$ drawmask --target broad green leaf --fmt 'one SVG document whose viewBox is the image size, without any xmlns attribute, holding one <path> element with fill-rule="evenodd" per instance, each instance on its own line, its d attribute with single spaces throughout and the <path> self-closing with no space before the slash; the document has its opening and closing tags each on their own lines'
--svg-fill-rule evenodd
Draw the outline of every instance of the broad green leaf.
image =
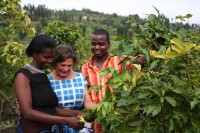
<svg viewBox="0 0 200 133">
<path fill-rule="evenodd" d="M 181 94 L 183 93 L 179 90 L 175 88 L 170 89 L 177 94 Z"/>
<path fill-rule="evenodd" d="M 134 67 L 139 71 L 141 71 L 141 65 L 137 64 L 133 64 Z"/>
<path fill-rule="evenodd" d="M 195 48 L 195 44 L 189 44 L 186 46 L 185 47 L 182 52 L 183 54 L 188 53 L 194 46 Z"/>
<path fill-rule="evenodd" d="M 151 105 L 147 107 L 147 111 L 146 112 L 148 116 L 150 114 L 153 113 L 154 109 L 157 108 L 157 105 Z"/>
<path fill-rule="evenodd" d="M 193 109 L 199 102 L 195 100 L 190 102 L 191 109 Z"/>
<path fill-rule="evenodd" d="M 156 116 L 159 112 L 160 114 L 161 108 L 161 106 L 159 105 L 157 105 L 154 109 L 152 113 L 152 116 Z"/>
<path fill-rule="evenodd" d="M 179 55 L 182 51 L 182 49 L 179 49 L 181 48 L 176 45 L 171 45 L 172 50 L 173 50 L 179 53 Z"/>
<path fill-rule="evenodd" d="M 105 68 L 102 70 L 101 77 L 102 78 L 103 78 L 109 74 L 110 72 L 109 68 Z"/>
<path fill-rule="evenodd" d="M 158 67 L 158 63 L 161 61 L 158 59 L 156 60 L 155 60 L 151 63 L 150 68 L 152 69 L 156 67 L 157 65 Z"/>
<path fill-rule="evenodd" d="M 143 121 L 141 120 L 136 120 L 138 121 L 129 122 L 128 125 L 131 126 L 140 126 L 141 125 Z"/>
<path fill-rule="evenodd" d="M 166 57 L 169 58 L 174 58 L 180 56 L 180 54 L 179 53 L 174 51 L 170 51 L 169 53 L 166 53 Z"/>
<path fill-rule="evenodd" d="M 168 102 L 169 103 L 174 107 L 178 106 L 176 105 L 176 101 L 171 97 L 165 97 L 165 98 Z"/>
<path fill-rule="evenodd" d="M 190 18 L 194 15 L 191 14 L 188 14 L 184 17 L 189 18 Z"/>
<path fill-rule="evenodd" d="M 107 109 L 103 106 L 102 105 L 101 111 L 103 116 L 106 116 L 107 113 Z"/>
<path fill-rule="evenodd" d="M 169 124 L 168 129 L 170 133 L 173 129 L 174 131 L 175 126 L 174 128 L 175 124 L 174 126 L 174 122 L 171 118 L 169 121 Z"/>
<path fill-rule="evenodd" d="M 161 92 L 159 88 L 152 88 L 148 89 L 150 90 L 159 96 L 161 96 Z"/>
<path fill-rule="evenodd" d="M 150 55 L 153 57 L 166 59 L 166 56 L 163 54 L 159 55 L 155 50 L 150 50 Z"/>
<path fill-rule="evenodd" d="M 164 97 L 160 97 L 160 102 L 163 103 L 164 101 Z"/>
<path fill-rule="evenodd" d="M 103 104 L 106 110 L 108 107 L 109 103 L 107 102 L 103 102 Z"/>
<path fill-rule="evenodd" d="M 177 46 L 178 47 L 180 48 L 178 49 L 183 49 L 184 47 L 183 43 L 180 39 L 176 38 L 173 38 L 171 41 L 171 43 Z"/>
<path fill-rule="evenodd" d="M 139 95 L 138 93 L 138 98 L 141 99 L 146 97 L 152 94 L 153 93 L 148 90 L 142 90 L 144 91 L 140 91 Z"/>
<path fill-rule="evenodd" d="M 146 58 L 148 65 L 150 61 L 150 56 L 148 51 L 145 49 L 140 49 L 144 54 Z"/>
</svg>

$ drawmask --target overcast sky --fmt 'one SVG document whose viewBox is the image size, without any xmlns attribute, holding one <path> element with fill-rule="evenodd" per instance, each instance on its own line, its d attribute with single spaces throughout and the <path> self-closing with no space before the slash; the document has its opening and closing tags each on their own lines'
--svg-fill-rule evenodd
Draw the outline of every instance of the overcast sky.
<svg viewBox="0 0 200 133">
<path fill-rule="evenodd" d="M 174 21 L 176 16 L 183 15 L 183 16 L 189 13 L 193 15 L 193 17 L 188 20 L 187 18 L 186 22 L 200 24 L 200 0 L 21 0 L 21 4 L 22 6 L 29 3 L 30 4 L 34 4 L 36 7 L 39 3 L 40 5 L 42 4 L 51 9 L 64 9 L 69 10 L 73 9 L 80 10 L 84 8 L 91 9 L 92 11 L 96 11 L 101 12 L 112 14 L 113 13 L 117 13 L 118 15 L 122 15 L 127 16 L 130 14 L 138 14 L 138 15 L 143 18 L 147 16 L 144 14 L 148 14 L 152 13 L 156 14 L 156 12 L 153 6 L 155 7 L 163 14 Z M 179 22 L 181 21 L 177 20 L 175 20 Z"/>
</svg>

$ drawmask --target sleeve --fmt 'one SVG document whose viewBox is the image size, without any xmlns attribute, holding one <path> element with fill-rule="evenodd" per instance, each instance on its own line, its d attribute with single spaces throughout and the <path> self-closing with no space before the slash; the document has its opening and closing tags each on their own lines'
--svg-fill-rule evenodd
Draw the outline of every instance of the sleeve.
<svg viewBox="0 0 200 133">
<path fill-rule="evenodd" d="M 84 75 L 82 73 L 84 87 L 87 87 L 88 85 L 88 83 Z"/>
</svg>

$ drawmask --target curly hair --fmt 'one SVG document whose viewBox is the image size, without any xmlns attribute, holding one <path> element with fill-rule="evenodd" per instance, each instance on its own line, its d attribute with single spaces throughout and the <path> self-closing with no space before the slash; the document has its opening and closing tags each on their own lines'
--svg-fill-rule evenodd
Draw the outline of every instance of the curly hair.
<svg viewBox="0 0 200 133">
<path fill-rule="evenodd" d="M 55 51 L 55 55 L 54 60 L 52 64 L 52 67 L 55 67 L 57 63 L 62 62 L 69 58 L 72 58 L 73 60 L 73 64 L 74 66 L 78 65 L 78 63 L 79 61 L 75 51 L 72 47 L 66 44 L 59 44 L 61 45 L 57 45 Z"/>
</svg>

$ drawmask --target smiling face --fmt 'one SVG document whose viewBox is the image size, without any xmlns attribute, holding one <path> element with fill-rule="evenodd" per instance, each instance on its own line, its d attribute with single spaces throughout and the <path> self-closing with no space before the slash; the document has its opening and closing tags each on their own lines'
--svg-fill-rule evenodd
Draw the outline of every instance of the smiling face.
<svg viewBox="0 0 200 133">
<path fill-rule="evenodd" d="M 107 56 L 108 49 L 110 44 L 108 43 L 105 35 L 92 35 L 91 40 L 91 50 L 95 57 L 100 58 L 104 58 L 102 57 Z"/>
<path fill-rule="evenodd" d="M 49 67 L 53 61 L 54 56 L 54 52 L 55 53 L 53 48 L 48 48 L 44 49 L 41 53 L 33 53 L 33 56 L 36 63 L 39 69 L 45 69 Z"/>
<path fill-rule="evenodd" d="M 55 72 L 57 77 L 61 78 L 61 79 L 69 77 L 72 71 L 73 69 L 74 63 L 72 58 L 68 58 L 66 59 L 62 62 L 58 62 L 55 67 Z"/>
</svg>

